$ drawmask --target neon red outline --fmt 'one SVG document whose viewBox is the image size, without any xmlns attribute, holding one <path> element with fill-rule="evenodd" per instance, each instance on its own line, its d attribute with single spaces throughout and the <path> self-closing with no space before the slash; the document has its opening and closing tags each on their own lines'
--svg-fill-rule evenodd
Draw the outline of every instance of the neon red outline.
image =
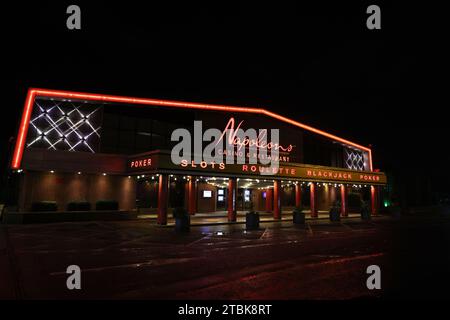
<svg viewBox="0 0 450 320">
<path fill-rule="evenodd" d="M 19 169 L 22 157 L 32 109 L 35 97 L 40 95 L 48 97 L 56 97 L 69 99 L 72 98 L 76 99 L 126 103 L 135 104 L 161 106 L 196 109 L 225 111 L 234 112 L 240 112 L 262 114 L 290 124 L 326 137 L 368 152 L 369 156 L 369 163 L 370 171 L 373 171 L 372 164 L 372 158 L 371 149 L 334 135 L 293 120 L 262 108 L 254 108 L 207 104 L 165 100 L 137 98 L 110 95 L 92 94 L 86 93 L 65 91 L 41 89 L 31 88 L 28 92 L 24 107 L 24 109 L 11 165 L 12 169 Z"/>
<path fill-rule="evenodd" d="M 28 130 L 30 118 L 36 92 L 34 89 L 30 89 L 28 92 L 24 107 L 24 110 L 22 116 L 18 135 L 13 156 L 12 161 L 11 167 L 14 169 L 19 169 L 23 153 L 25 141 Z"/>
</svg>

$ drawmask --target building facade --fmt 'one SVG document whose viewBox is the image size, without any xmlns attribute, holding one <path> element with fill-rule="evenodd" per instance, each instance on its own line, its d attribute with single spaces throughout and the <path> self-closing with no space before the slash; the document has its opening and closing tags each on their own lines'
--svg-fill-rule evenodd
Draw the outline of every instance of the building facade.
<svg viewBox="0 0 450 320">
<path fill-rule="evenodd" d="M 192 214 L 226 212 L 230 221 L 235 221 L 237 211 L 255 210 L 272 212 L 276 220 L 295 206 L 302 206 L 314 217 L 321 211 L 328 211 L 332 205 L 339 205 L 343 216 L 360 209 L 361 201 L 369 203 L 373 214 L 379 211 L 379 188 L 387 183 L 385 173 L 373 170 L 371 149 L 264 109 L 126 97 L 39 89 L 30 89 L 25 104 L 20 127 L 11 163 L 12 170 L 17 174 L 19 182 L 17 202 L 19 212 L 31 211 L 34 203 L 42 201 L 55 201 L 59 211 L 66 211 L 69 203 L 76 201 L 95 203 L 102 200 L 112 200 L 117 202 L 120 210 L 129 211 L 138 210 L 157 214 L 159 224 L 165 224 L 171 208 L 184 206 Z M 215 149 L 224 161 L 209 161 L 196 157 L 195 141 L 208 129 L 216 129 L 223 133 L 224 147 Z M 278 145 L 270 145 L 272 136 L 263 144 L 259 131 L 256 139 L 230 141 L 225 133 L 249 128 L 264 129 L 268 138 L 270 129 L 278 129 Z M 194 137 L 191 148 L 193 156 L 174 163 L 171 153 L 180 141 L 172 139 L 176 129 L 189 133 Z M 227 156 L 236 160 L 239 156 L 245 159 L 243 163 L 229 163 L 224 160 Z M 266 162 L 270 159 L 279 161 L 275 168 Z M 201 150 L 211 142 L 205 141 L 200 146 Z M 270 152 L 277 148 L 277 156 Z"/>
</svg>

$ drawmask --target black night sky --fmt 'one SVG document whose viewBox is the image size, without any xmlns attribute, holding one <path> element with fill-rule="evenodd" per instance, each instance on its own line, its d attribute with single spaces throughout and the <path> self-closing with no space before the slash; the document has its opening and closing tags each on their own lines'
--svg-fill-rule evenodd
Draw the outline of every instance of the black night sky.
<svg viewBox="0 0 450 320">
<path fill-rule="evenodd" d="M 16 132 L 27 88 L 34 87 L 224 104 L 263 107 L 363 144 L 373 146 L 374 167 L 386 171 L 432 176 L 434 191 L 448 191 L 449 165 L 447 114 L 443 111 L 447 104 L 438 98 L 448 87 L 440 74 L 443 67 L 439 61 L 441 54 L 439 48 L 446 40 L 438 14 L 443 9 L 419 4 L 399 4 L 395 6 L 379 3 L 382 13 L 382 30 L 366 29 L 366 4 L 328 4 L 321 2 L 316 5 L 266 4 L 231 5 L 228 1 L 214 6 L 186 1 L 182 4 L 148 5 L 128 1 L 113 5 L 109 2 L 79 3 L 82 13 L 82 31 L 69 31 L 66 27 L 66 8 L 70 4 L 63 1 L 47 4 L 40 1 L 33 4 L 16 4 L 2 14 L 2 74 L 4 79 L 2 108 L 3 116 L 1 142 L 2 171 L 6 172 L 8 141 Z"/>
</svg>

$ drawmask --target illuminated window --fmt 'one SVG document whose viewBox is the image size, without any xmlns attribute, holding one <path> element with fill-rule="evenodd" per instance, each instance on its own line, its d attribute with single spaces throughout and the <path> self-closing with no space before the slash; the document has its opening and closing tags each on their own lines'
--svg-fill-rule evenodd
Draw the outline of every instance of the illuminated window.
<svg viewBox="0 0 450 320">
<path fill-rule="evenodd" d="M 353 149 L 345 148 L 344 156 L 345 162 L 347 168 L 353 170 L 358 170 L 363 171 L 364 169 L 364 157 L 362 151 L 355 150 Z"/>
<path fill-rule="evenodd" d="M 101 106 L 88 103 L 65 100 L 36 99 L 30 123 L 30 127 L 27 142 L 27 147 L 39 148 L 43 148 L 51 150 L 59 150 L 89 152 L 93 153 L 97 152 L 100 139 L 100 125 L 102 109 Z"/>
</svg>

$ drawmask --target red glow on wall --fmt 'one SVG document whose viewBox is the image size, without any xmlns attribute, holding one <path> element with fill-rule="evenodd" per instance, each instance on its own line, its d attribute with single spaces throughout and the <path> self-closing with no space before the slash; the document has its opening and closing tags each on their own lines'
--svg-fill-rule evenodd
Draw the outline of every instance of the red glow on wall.
<svg viewBox="0 0 450 320">
<path fill-rule="evenodd" d="M 34 99 L 37 91 L 32 89 L 28 91 L 28 92 L 24 107 L 24 110 L 22 116 L 18 135 L 13 155 L 11 167 L 14 169 L 19 169 L 23 153 L 26 137 L 28 130 Z"/>
<path fill-rule="evenodd" d="M 22 158 L 31 114 L 34 102 L 36 96 L 54 97 L 68 99 L 73 99 L 88 100 L 110 102 L 136 104 L 143 105 L 164 106 L 168 107 L 209 110 L 246 113 L 262 114 L 312 132 L 368 152 L 369 156 L 369 167 L 372 172 L 372 160 L 371 149 L 334 135 L 280 115 L 261 108 L 254 108 L 206 104 L 154 99 L 148 99 L 127 97 L 110 95 L 93 94 L 77 92 L 55 90 L 37 89 L 30 89 L 28 92 L 20 125 L 18 136 L 16 143 L 11 165 L 12 169 L 19 169 Z"/>
</svg>

